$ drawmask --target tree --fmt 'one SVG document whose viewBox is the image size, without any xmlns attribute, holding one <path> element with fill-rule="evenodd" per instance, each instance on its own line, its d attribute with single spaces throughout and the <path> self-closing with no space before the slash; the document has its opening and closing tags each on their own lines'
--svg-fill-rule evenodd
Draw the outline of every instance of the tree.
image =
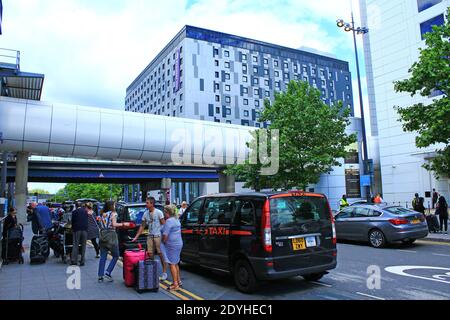
<svg viewBox="0 0 450 320">
<path fill-rule="evenodd" d="M 40 195 L 46 195 L 50 194 L 50 192 L 46 190 L 42 189 L 33 189 L 29 191 L 29 194 L 33 194 L 33 196 L 36 192 L 37 193 Z"/>
<path fill-rule="evenodd" d="M 329 106 L 322 101 L 320 91 L 312 87 L 308 83 L 301 81 L 292 81 L 288 84 L 286 92 L 276 94 L 272 105 L 269 100 L 265 101 L 263 110 L 259 121 L 270 122 L 269 129 L 279 129 L 279 169 L 276 174 L 269 176 L 260 175 L 260 170 L 266 166 L 260 162 L 252 165 L 248 160 L 243 164 L 230 166 L 225 172 L 236 175 L 237 179 L 246 182 L 245 187 L 257 190 L 266 188 L 287 190 L 293 188 L 300 188 L 305 190 L 308 185 L 315 184 L 319 181 L 321 174 L 330 172 L 333 166 L 341 165 L 338 159 L 346 156 L 346 147 L 356 141 L 356 134 L 347 135 L 345 131 L 350 122 L 349 120 L 350 110 L 343 107 L 342 102 Z M 261 129 L 253 133 L 253 141 L 248 146 L 255 144 L 255 140 L 261 133 Z"/>
<path fill-rule="evenodd" d="M 94 198 L 100 201 L 104 201 L 110 199 L 111 189 L 112 186 L 112 198 L 117 201 L 122 195 L 122 185 L 112 184 L 82 184 L 68 183 L 64 188 L 59 190 L 54 198 L 66 200 L 74 200 L 82 198 Z"/>
<path fill-rule="evenodd" d="M 403 122 L 403 131 L 408 132 L 418 132 L 415 142 L 418 148 L 424 148 L 438 144 L 444 145 L 436 149 L 437 156 L 424 166 L 428 170 L 435 172 L 436 176 L 450 176 L 450 102 L 449 98 L 450 86 L 450 25 L 449 21 L 450 15 L 450 6 L 447 11 L 447 22 L 441 26 L 433 26 L 433 31 L 424 35 L 426 44 L 425 48 L 420 50 L 419 60 L 413 64 L 409 71 L 411 76 L 406 80 L 395 82 L 395 92 L 408 92 L 413 97 L 419 94 L 424 97 L 436 94 L 440 95 L 428 105 L 420 103 L 405 107 L 396 107 L 400 117 L 399 121 Z"/>
</svg>

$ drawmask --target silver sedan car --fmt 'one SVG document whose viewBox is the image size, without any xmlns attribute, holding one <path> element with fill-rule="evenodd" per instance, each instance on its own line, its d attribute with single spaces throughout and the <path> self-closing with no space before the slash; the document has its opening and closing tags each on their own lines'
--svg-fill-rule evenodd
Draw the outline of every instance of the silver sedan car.
<svg viewBox="0 0 450 320">
<path fill-rule="evenodd" d="M 428 234 L 428 226 L 424 215 L 418 212 L 398 206 L 367 205 L 358 205 L 347 207 L 342 210 L 335 216 L 337 239 L 342 240 L 369 241 L 370 245 L 376 248 L 381 248 L 390 242 L 401 241 L 406 244 L 412 244 L 416 239 L 425 238 Z"/>
</svg>

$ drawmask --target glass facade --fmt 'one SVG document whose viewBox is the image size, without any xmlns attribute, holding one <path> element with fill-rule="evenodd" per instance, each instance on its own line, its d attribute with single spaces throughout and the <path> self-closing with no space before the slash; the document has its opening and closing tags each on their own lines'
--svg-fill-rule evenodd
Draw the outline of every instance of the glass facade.
<svg viewBox="0 0 450 320">
<path fill-rule="evenodd" d="M 443 1 L 441 0 L 417 0 L 418 10 L 420 12 L 421 12 L 432 7 L 437 4 L 441 3 Z"/>
<path fill-rule="evenodd" d="M 420 24 L 420 27 L 422 40 L 425 40 L 424 35 L 429 32 L 433 32 L 432 27 L 436 25 L 439 26 L 443 25 L 445 23 L 444 16 L 445 15 L 441 14 Z"/>
</svg>

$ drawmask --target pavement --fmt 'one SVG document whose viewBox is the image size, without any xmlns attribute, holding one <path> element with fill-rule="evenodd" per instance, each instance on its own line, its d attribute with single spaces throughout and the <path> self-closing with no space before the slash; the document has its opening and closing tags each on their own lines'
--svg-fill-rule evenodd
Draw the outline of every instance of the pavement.
<svg viewBox="0 0 450 320">
<path fill-rule="evenodd" d="M 62 263 L 61 258 L 57 259 L 52 253 L 45 264 L 37 265 L 29 265 L 29 249 L 32 236 L 31 227 L 27 225 L 24 232 L 25 264 L 19 265 L 16 261 L 0 267 L 0 300 L 123 300 L 190 300 L 192 297 L 177 293 L 173 294 L 165 290 L 169 282 L 162 282 L 158 293 L 151 292 L 139 294 L 132 288 L 125 287 L 122 276 L 122 261 L 118 262 L 112 274 L 114 282 L 110 283 L 106 282 L 102 283 L 97 283 L 98 260 L 95 256 L 95 251 L 92 246 L 87 246 L 85 266 L 79 267 L 80 275 L 80 288 L 71 289 L 67 288 L 77 284 L 72 275 L 74 275 L 69 266 Z"/>
</svg>

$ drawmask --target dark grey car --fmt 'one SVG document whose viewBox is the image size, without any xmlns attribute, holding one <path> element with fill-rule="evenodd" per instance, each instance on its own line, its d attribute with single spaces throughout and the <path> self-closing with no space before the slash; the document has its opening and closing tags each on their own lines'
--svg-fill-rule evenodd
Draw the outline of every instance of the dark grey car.
<svg viewBox="0 0 450 320">
<path fill-rule="evenodd" d="M 425 238 L 428 234 L 428 227 L 425 217 L 421 213 L 398 206 L 389 206 L 371 205 L 368 204 L 364 205 L 357 205 L 346 208 L 342 210 L 335 216 L 337 239 L 342 240 L 368 241 L 371 246 L 378 248 L 384 247 L 389 242 L 401 241 L 407 244 L 412 244 L 416 239 Z"/>
</svg>

